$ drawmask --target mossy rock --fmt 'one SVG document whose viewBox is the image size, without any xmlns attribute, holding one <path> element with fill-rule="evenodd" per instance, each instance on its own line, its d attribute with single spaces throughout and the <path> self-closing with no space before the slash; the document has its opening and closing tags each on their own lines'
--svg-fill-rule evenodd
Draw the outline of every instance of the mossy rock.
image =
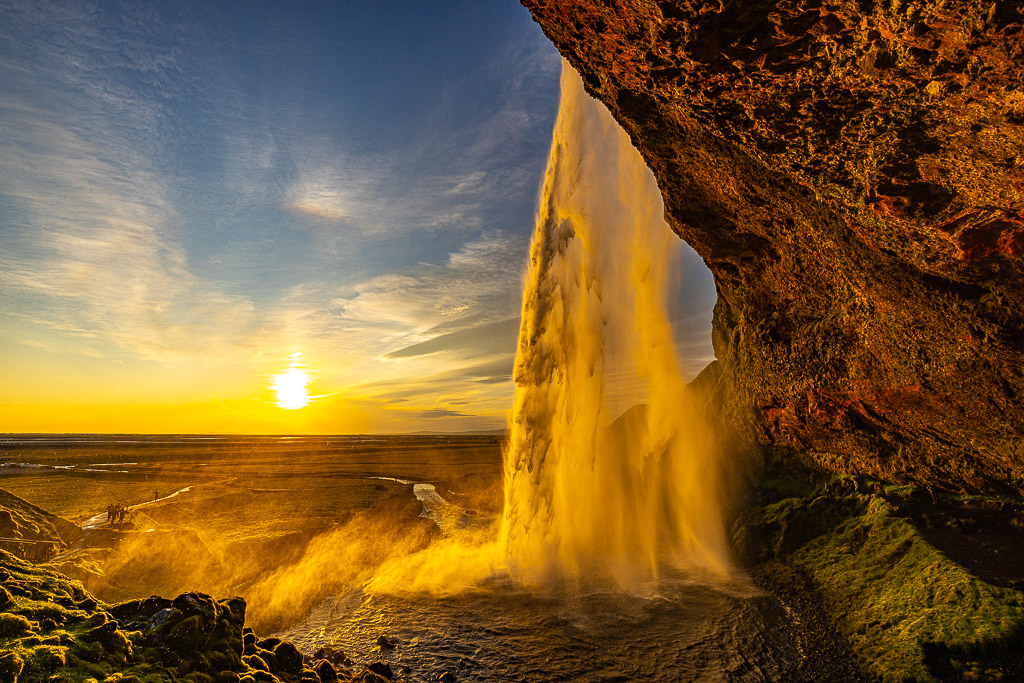
<svg viewBox="0 0 1024 683">
<path fill-rule="evenodd" d="M 839 499 L 832 499 L 821 496 L 812 498 L 787 498 L 767 506 L 750 510 L 739 521 L 733 537 L 733 546 L 742 563 L 749 566 L 792 553 L 809 541 L 826 533 L 852 515 L 858 514 L 863 508 L 867 498 L 863 496 L 852 496 Z"/>
<path fill-rule="evenodd" d="M 86 662 L 97 663 L 103 660 L 106 653 L 101 644 L 97 642 L 78 642 L 72 647 L 71 651 L 74 656 Z"/>
<path fill-rule="evenodd" d="M 389 683 L 390 679 L 387 678 L 368 669 L 366 669 L 356 674 L 351 680 L 354 683 Z"/>
<path fill-rule="evenodd" d="M 314 663 L 313 670 L 315 671 L 322 683 L 332 683 L 338 679 L 338 673 L 332 664 L 328 660 L 322 659 Z"/>
<path fill-rule="evenodd" d="M 155 596 L 139 600 L 130 600 L 111 606 L 108 612 L 123 625 L 128 626 L 143 624 L 153 618 L 155 614 L 172 606 L 172 600 Z"/>
<path fill-rule="evenodd" d="M 263 671 L 269 673 L 270 669 L 268 665 L 260 655 L 256 654 L 244 655 L 242 658 L 243 663 L 255 671 Z"/>
<path fill-rule="evenodd" d="M 19 614 L 4 613 L 0 613 L 0 638 L 18 638 L 36 632 L 40 625 L 31 621 Z"/>
<path fill-rule="evenodd" d="M 38 646 L 31 649 L 25 663 L 24 676 L 40 678 L 44 679 L 64 668 L 67 663 L 67 648 L 47 646 Z"/>
<path fill-rule="evenodd" d="M 0 683 L 14 683 L 22 673 L 24 666 L 24 661 L 19 655 L 13 652 L 8 652 L 0 655 Z"/>
<path fill-rule="evenodd" d="M 300 675 L 303 668 L 303 656 L 291 642 L 279 642 L 274 649 L 274 655 L 276 663 L 275 673 L 282 673 L 294 675 Z"/>
<path fill-rule="evenodd" d="M 6 609 L 13 604 L 13 598 L 11 594 L 4 586 L 0 586 L 0 610 Z"/>
<path fill-rule="evenodd" d="M 0 682 L 47 680 L 85 682 L 94 681 L 162 683 L 170 678 L 197 683 L 224 683 L 245 680 L 249 683 L 280 683 L 270 671 L 253 671 L 242 660 L 245 601 L 238 597 L 219 601 L 203 594 L 188 593 L 171 600 L 153 597 L 108 607 L 89 595 L 78 583 L 49 568 L 32 565 L 0 549 L 0 576 L 13 595 L 7 612 L 0 613 Z M 293 645 L 275 639 L 266 641 L 279 649 L 292 681 L 301 675 L 301 657 Z M 277 665 L 277 655 L 266 649 L 265 656 Z"/>
<path fill-rule="evenodd" d="M 207 628 L 200 616 L 194 615 L 184 619 L 173 626 L 167 633 L 165 640 L 169 647 L 179 652 L 188 652 L 198 649 L 207 640 Z"/>
<path fill-rule="evenodd" d="M 1024 597 L 1020 592 L 987 584 L 955 564 L 922 539 L 910 523 L 895 515 L 888 502 L 874 497 L 862 516 L 852 517 L 830 534 L 821 536 L 794 553 L 792 560 L 811 574 L 835 613 L 845 615 L 840 624 L 854 651 L 863 659 L 869 672 L 885 680 L 937 680 L 932 670 L 937 665 L 926 658 L 926 643 L 933 652 L 942 647 L 962 652 L 967 661 L 971 648 L 984 644 L 995 650 L 999 642 L 1010 644 L 1024 626 Z"/>
</svg>

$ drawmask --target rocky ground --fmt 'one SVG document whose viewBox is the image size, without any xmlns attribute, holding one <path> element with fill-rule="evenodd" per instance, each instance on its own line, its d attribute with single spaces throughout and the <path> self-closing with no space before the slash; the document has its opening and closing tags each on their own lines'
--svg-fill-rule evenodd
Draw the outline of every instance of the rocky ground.
<svg viewBox="0 0 1024 683">
<path fill-rule="evenodd" d="M 327 649 L 312 657 L 301 654 L 293 644 L 273 638 L 262 638 L 244 626 L 246 603 L 241 597 L 217 600 L 200 593 L 185 593 L 172 600 L 156 597 L 108 605 L 95 599 L 77 582 L 0 550 L 0 654 L 0 681 L 7 683 L 49 681 L 163 682 L 170 680 L 197 683 L 271 683 L 349 681 L 382 682 L 392 678 L 389 666 L 379 662 L 357 671 L 344 653 Z"/>
<path fill-rule="evenodd" d="M 65 550 L 82 537 L 82 531 L 78 526 L 56 515 L 50 513 L 4 490 L 0 490 L 0 547 L 21 557 L 45 560 Z"/>
</svg>

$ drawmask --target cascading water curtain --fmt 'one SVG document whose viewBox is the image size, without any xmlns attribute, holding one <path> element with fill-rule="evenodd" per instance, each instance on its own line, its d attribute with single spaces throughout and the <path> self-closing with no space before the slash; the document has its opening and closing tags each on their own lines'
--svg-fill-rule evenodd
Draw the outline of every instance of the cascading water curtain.
<svg viewBox="0 0 1024 683">
<path fill-rule="evenodd" d="M 605 585 L 637 590 L 655 580 L 667 565 L 721 575 L 729 570 L 722 514 L 722 456 L 686 389 L 677 362 L 666 298 L 676 239 L 664 220 L 662 199 L 652 173 L 604 106 L 586 94 L 577 72 L 563 62 L 561 102 L 531 252 L 515 371 L 516 395 L 511 436 L 505 462 L 505 503 L 500 542 L 511 574 L 527 585 L 561 585 L 573 590 Z M 628 381 L 643 388 L 641 404 L 621 417 L 613 399 L 615 381 Z"/>
</svg>

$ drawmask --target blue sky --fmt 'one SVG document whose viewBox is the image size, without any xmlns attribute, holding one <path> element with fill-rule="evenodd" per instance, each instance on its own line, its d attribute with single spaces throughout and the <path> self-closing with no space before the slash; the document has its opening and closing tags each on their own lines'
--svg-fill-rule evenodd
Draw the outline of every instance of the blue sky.
<svg viewBox="0 0 1024 683">
<path fill-rule="evenodd" d="M 281 423 L 281 431 L 390 431 L 500 427 L 511 402 L 510 377 L 523 268 L 558 99 L 559 56 L 518 2 L 425 2 L 0 2 L 0 370 L 0 402 L 11 422 L 0 431 L 89 429 L 91 416 L 132 405 L 177 414 L 181 431 L 252 431 L 244 406 L 268 402 L 268 380 L 290 364 L 304 367 L 323 409 L 314 424 Z M 703 307 L 681 309 L 680 317 L 707 316 L 714 289 L 706 278 L 691 285 Z M 693 357 L 709 353 L 703 340 Z"/>
</svg>

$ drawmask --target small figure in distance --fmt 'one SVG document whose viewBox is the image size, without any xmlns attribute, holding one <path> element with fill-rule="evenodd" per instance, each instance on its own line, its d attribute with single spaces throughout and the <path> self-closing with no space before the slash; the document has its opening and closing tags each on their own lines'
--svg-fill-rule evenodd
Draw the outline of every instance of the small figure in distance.
<svg viewBox="0 0 1024 683">
<path fill-rule="evenodd" d="M 159 492 L 160 491 L 156 490 L 154 492 L 154 502 L 158 500 L 159 498 Z"/>
<path fill-rule="evenodd" d="M 107 518 L 108 524 L 112 524 L 114 515 L 114 507 L 115 507 L 113 503 L 107 505 Z"/>
</svg>

